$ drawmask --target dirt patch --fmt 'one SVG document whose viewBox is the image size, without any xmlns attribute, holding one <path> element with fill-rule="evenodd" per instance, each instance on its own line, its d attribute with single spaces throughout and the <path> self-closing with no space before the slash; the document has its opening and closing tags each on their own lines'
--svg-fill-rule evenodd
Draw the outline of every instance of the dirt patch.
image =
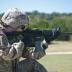
<svg viewBox="0 0 72 72">
<path fill-rule="evenodd" d="M 72 49 L 72 42 L 60 41 L 53 41 L 52 44 L 51 43 L 46 51 L 47 52 L 67 52 L 68 51 L 69 52 L 70 51 L 71 53 Z"/>
</svg>

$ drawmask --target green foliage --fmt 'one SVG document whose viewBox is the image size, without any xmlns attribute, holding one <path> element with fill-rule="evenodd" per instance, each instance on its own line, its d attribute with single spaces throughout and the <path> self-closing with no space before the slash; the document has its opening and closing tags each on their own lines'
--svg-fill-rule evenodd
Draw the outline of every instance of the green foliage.
<svg viewBox="0 0 72 72">
<path fill-rule="evenodd" d="M 72 13 L 67 14 L 65 13 L 61 13 L 63 14 L 54 12 L 52 14 L 42 13 L 41 13 L 37 11 L 32 11 L 34 12 L 27 12 L 28 16 L 29 14 L 30 20 L 30 27 L 33 28 L 46 29 L 54 28 L 59 27 L 61 27 L 61 30 L 64 32 L 72 32 Z"/>
</svg>

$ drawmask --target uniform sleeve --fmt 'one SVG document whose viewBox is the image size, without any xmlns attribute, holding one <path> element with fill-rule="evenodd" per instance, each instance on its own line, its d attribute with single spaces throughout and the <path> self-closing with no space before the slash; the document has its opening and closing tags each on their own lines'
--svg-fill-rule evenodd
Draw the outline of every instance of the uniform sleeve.
<svg viewBox="0 0 72 72">
<path fill-rule="evenodd" d="M 4 33 L 0 31 L 0 56 L 1 58 L 3 54 L 5 49 L 9 47 L 9 44 L 7 38 Z"/>
<path fill-rule="evenodd" d="M 3 57 L 2 55 L 3 59 L 8 60 L 13 60 L 22 56 L 22 51 L 24 47 L 24 43 L 22 41 L 18 41 L 20 42 L 14 43 L 12 44 L 10 48 L 5 50 L 4 53 Z"/>
<path fill-rule="evenodd" d="M 10 45 L 6 36 L 4 33 L 0 33 L 0 57 L 1 57 L 5 60 L 12 60 L 18 58 L 22 55 L 22 51 L 24 47 L 24 43 L 20 40 L 19 42 L 14 43 L 11 45 Z"/>
</svg>

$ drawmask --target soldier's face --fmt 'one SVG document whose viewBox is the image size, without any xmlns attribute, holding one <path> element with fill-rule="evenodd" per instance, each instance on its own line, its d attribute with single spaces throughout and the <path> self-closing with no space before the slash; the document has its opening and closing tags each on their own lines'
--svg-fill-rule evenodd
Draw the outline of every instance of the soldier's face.
<svg viewBox="0 0 72 72">
<path fill-rule="evenodd" d="M 25 26 L 20 26 L 16 28 L 15 31 L 20 32 L 26 29 Z"/>
<path fill-rule="evenodd" d="M 25 30 L 25 26 L 19 26 L 15 28 L 12 27 L 8 25 L 2 25 L 4 26 L 4 30 L 8 32 L 15 31 L 20 32 L 24 30 Z"/>
<path fill-rule="evenodd" d="M 7 25 L 5 27 L 4 25 L 4 30 L 8 32 L 14 31 L 15 29 Z"/>
<path fill-rule="evenodd" d="M 3 28 L 6 29 L 4 30 L 8 32 L 15 31 L 20 32 L 24 30 L 22 29 L 18 27 L 18 28 L 7 27 Z"/>
<path fill-rule="evenodd" d="M 20 32 L 24 31 L 22 30 L 24 29 L 18 28 L 16 29 L 15 30 L 15 31 Z"/>
</svg>

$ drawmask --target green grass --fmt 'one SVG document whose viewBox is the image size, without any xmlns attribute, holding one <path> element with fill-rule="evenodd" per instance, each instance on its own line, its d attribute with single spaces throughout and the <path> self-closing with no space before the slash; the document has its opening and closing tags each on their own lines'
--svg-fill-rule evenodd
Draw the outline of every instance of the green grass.
<svg viewBox="0 0 72 72">
<path fill-rule="evenodd" d="M 72 55 L 48 55 L 46 56 L 39 60 L 39 61 L 48 71 L 49 72 L 72 72 Z"/>
</svg>

